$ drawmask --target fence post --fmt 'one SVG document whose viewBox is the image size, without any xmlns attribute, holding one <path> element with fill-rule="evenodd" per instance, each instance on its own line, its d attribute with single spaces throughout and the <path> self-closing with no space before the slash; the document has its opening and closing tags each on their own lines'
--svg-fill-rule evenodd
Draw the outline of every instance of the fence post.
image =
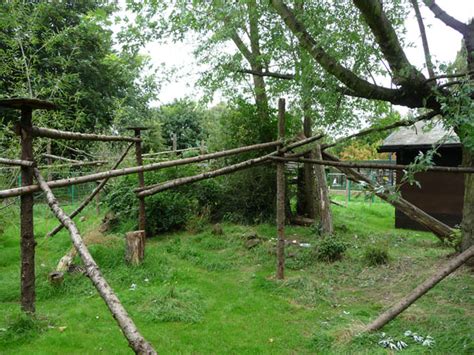
<svg viewBox="0 0 474 355">
<path fill-rule="evenodd" d="M 47 146 L 47 152 L 48 156 L 46 160 L 47 160 L 48 170 L 47 181 L 52 181 L 52 177 L 51 166 L 53 163 L 53 162 L 50 156 L 52 154 L 51 145 L 51 139 L 48 139 Z"/>
<path fill-rule="evenodd" d="M 172 149 L 175 154 L 176 154 L 177 146 L 177 135 L 178 134 L 174 133 L 172 135 Z"/>
<path fill-rule="evenodd" d="M 277 263 L 276 278 L 281 280 L 284 279 L 285 257 L 285 186 L 285 162 L 276 162 L 276 169 L 277 191 L 276 211 L 277 233 L 278 238 L 277 245 Z M 280 98 L 278 102 L 278 138 L 283 141 L 285 137 L 285 99 Z"/>
<path fill-rule="evenodd" d="M 34 201 L 34 195 L 31 193 L 21 196 L 20 200 L 21 230 L 21 309 L 28 313 L 35 313 L 35 247 L 33 211 Z M 33 161 L 33 137 L 31 133 L 32 123 L 32 108 L 23 106 L 21 109 L 20 132 L 21 142 L 21 159 L 26 160 Z M 30 167 L 21 167 L 21 185 L 31 185 L 33 182 L 33 169 Z"/>
<path fill-rule="evenodd" d="M 145 231 L 145 238 L 146 236 L 146 218 L 145 201 L 145 197 L 138 197 L 139 201 L 139 212 L 138 225 L 138 229 Z M 136 161 L 138 166 L 143 166 L 142 147 L 141 141 L 135 142 Z M 127 129 L 133 130 L 136 138 L 141 138 L 141 131 L 149 129 L 146 127 L 127 127 Z M 145 187 L 144 176 L 144 172 L 138 172 L 138 187 L 141 188 Z"/>
</svg>

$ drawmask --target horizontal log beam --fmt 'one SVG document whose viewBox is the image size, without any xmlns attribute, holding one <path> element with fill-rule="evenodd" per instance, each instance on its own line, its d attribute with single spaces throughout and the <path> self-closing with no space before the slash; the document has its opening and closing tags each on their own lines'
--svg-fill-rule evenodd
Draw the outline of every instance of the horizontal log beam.
<svg viewBox="0 0 474 355">
<path fill-rule="evenodd" d="M 71 132 L 52 129 L 39 127 L 32 127 L 32 134 L 37 137 L 50 138 L 54 139 L 75 140 L 98 141 L 115 141 L 136 142 L 140 142 L 141 139 L 133 137 L 113 136 L 92 134 L 88 133 Z"/>
<path fill-rule="evenodd" d="M 165 168 L 183 165 L 208 160 L 229 156 L 245 152 L 274 147 L 283 144 L 279 141 L 270 142 L 252 145 L 219 152 L 211 153 L 199 156 L 156 163 L 140 166 L 113 170 L 72 178 L 51 181 L 47 183 L 50 188 L 57 188 L 97 181 L 108 178 L 134 174 L 141 172 L 153 171 Z M 0 198 L 7 198 L 40 191 L 40 187 L 37 185 L 29 185 L 16 188 L 0 191 Z M 303 141 L 299 141 L 298 145 Z M 291 145 L 294 146 L 296 142 Z"/>
<path fill-rule="evenodd" d="M 342 161 L 320 160 L 300 158 L 295 158 L 271 157 L 272 160 L 281 161 L 296 162 L 330 166 L 338 167 L 357 168 L 381 169 L 388 170 L 407 170 L 412 166 L 408 165 L 391 164 L 375 163 L 367 163 L 347 161 Z M 427 167 L 422 171 L 436 172 L 459 173 L 474 173 L 474 168 L 468 167 L 458 167 L 436 166 L 430 166 L 432 167 Z"/>
<path fill-rule="evenodd" d="M 94 166 L 98 166 L 103 165 L 108 163 L 109 162 L 104 160 L 101 160 L 97 161 L 89 161 L 73 163 L 56 164 L 48 165 L 44 165 L 38 166 L 38 168 L 43 169 L 57 168 L 66 167 L 73 167 Z"/>
<path fill-rule="evenodd" d="M 401 120 L 388 125 L 379 127 L 379 126 L 370 127 L 348 136 L 339 139 L 332 143 L 328 144 L 324 144 L 320 147 L 324 150 L 335 146 L 351 139 L 360 137 L 368 135 L 376 132 L 380 132 L 400 127 L 405 127 L 410 126 L 420 121 L 430 120 L 440 113 L 437 111 L 431 111 L 416 117 L 412 119 Z"/>
<path fill-rule="evenodd" d="M 180 149 L 174 150 L 162 151 L 160 152 L 143 154 L 142 156 L 145 157 L 151 157 L 159 155 L 164 155 L 168 154 L 177 153 L 188 151 L 200 150 L 202 148 L 200 147 L 192 147 L 190 148 Z"/>
<path fill-rule="evenodd" d="M 68 162 L 73 163 L 80 163 L 80 161 L 73 159 L 71 159 L 55 155 L 46 153 L 43 153 L 42 156 L 46 158 L 49 158 L 55 160 L 59 160 Z"/>
<path fill-rule="evenodd" d="M 232 173 L 237 171 L 246 169 L 263 163 L 268 162 L 269 154 L 261 157 L 247 160 L 240 163 L 235 164 L 231 165 L 212 171 L 168 181 L 164 183 L 148 186 L 142 188 L 136 189 L 137 195 L 139 197 L 144 197 L 156 194 L 156 193 L 179 186 L 215 177 Z"/>
<path fill-rule="evenodd" d="M 22 167 L 20 166 L 27 167 L 33 167 L 37 164 L 35 162 L 31 161 L 16 159 L 14 159 L 0 158 L 0 164 L 11 166 L 15 166 Z"/>
<path fill-rule="evenodd" d="M 188 177 L 173 180 L 163 183 L 151 185 L 136 189 L 137 195 L 139 197 L 144 197 L 152 195 L 164 190 L 174 187 L 198 181 L 214 177 L 231 173 L 251 167 L 259 164 L 268 162 L 269 158 L 287 151 L 312 142 L 321 138 L 323 135 L 319 135 L 298 141 L 285 146 L 279 150 L 257 158 L 251 159 L 216 170 Z"/>
</svg>

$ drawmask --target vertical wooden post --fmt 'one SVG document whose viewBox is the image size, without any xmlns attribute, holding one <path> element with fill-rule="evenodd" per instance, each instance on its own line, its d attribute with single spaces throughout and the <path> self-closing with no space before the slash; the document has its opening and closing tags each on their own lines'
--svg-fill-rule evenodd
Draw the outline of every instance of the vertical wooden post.
<svg viewBox="0 0 474 355">
<path fill-rule="evenodd" d="M 31 193 L 20 196 L 20 232 L 21 236 L 20 247 L 21 273 L 21 292 L 20 301 L 22 310 L 30 314 L 35 313 L 35 246 L 33 210 L 34 204 L 34 195 Z M 32 115 L 33 109 L 39 109 L 52 110 L 57 108 L 53 103 L 36 99 L 26 98 L 15 98 L 13 99 L 0 99 L 0 107 L 17 110 L 21 110 L 21 118 L 17 129 L 17 133 L 20 137 L 21 143 L 21 159 L 24 160 L 34 161 L 33 150 L 32 119 Z M 33 185 L 34 172 L 32 167 L 21 167 L 20 181 L 22 186 Z"/>
<path fill-rule="evenodd" d="M 145 197 L 138 197 L 139 201 L 139 212 L 138 225 L 138 229 L 145 231 L 145 237 L 146 235 L 146 220 L 145 201 Z M 142 166 L 143 164 L 142 150 L 142 146 L 141 142 L 135 142 L 136 161 L 138 166 Z M 141 138 L 141 131 L 149 128 L 143 127 L 128 127 L 128 129 L 132 129 L 135 133 L 135 137 Z M 142 189 L 145 185 L 144 178 L 144 172 L 138 172 L 138 187 Z"/>
<path fill-rule="evenodd" d="M 96 195 L 95 199 L 96 207 L 96 211 L 97 215 L 100 215 L 100 193 L 99 191 Z M 101 185 L 100 184 L 100 182 L 96 182 L 97 186 Z"/>
<path fill-rule="evenodd" d="M 318 203 L 319 201 L 319 210 L 320 214 L 322 231 L 323 235 L 332 235 L 334 231 L 332 215 L 330 207 L 330 200 L 329 193 L 327 185 L 326 174 L 325 170 L 324 165 L 320 165 L 315 168 L 316 180 L 318 181 L 317 192 L 319 196 Z M 317 143 L 314 150 L 314 155 L 316 160 L 322 160 L 321 146 Z"/>
<path fill-rule="evenodd" d="M 176 152 L 177 148 L 177 135 L 178 134 L 174 133 L 172 135 L 172 148 L 173 152 Z"/>
<path fill-rule="evenodd" d="M 47 179 L 48 181 L 52 181 L 52 177 L 51 166 L 53 162 L 51 158 L 51 157 L 48 156 L 47 158 L 48 172 Z M 52 154 L 51 145 L 51 139 L 48 139 L 47 146 L 47 154 L 50 155 Z"/>
<path fill-rule="evenodd" d="M 35 246 L 33 214 L 34 198 L 33 194 L 26 194 L 21 196 L 20 211 L 21 209 L 21 277 L 21 306 L 22 310 L 28 313 L 35 313 Z M 20 131 L 21 143 L 21 159 L 33 161 L 33 137 L 31 133 L 32 123 L 32 107 L 21 107 Z M 33 184 L 33 169 L 30 167 L 21 167 L 21 185 L 24 186 Z"/>
<path fill-rule="evenodd" d="M 285 171 L 284 173 L 285 166 L 285 162 L 276 162 L 276 169 L 277 190 L 276 207 L 276 217 L 278 241 L 277 242 L 277 262 L 276 279 L 284 279 L 285 257 L 285 204 Z M 280 98 L 278 104 L 279 113 L 278 114 L 278 138 L 282 140 L 285 138 L 285 99 Z"/>
</svg>

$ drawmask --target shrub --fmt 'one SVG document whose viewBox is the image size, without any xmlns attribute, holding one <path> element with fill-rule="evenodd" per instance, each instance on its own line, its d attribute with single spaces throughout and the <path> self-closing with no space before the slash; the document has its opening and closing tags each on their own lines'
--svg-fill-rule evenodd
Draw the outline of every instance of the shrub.
<svg viewBox="0 0 474 355">
<path fill-rule="evenodd" d="M 146 206 L 147 232 L 151 235 L 185 228 L 195 216 L 206 216 L 199 221 L 196 220 L 196 227 L 202 228 L 202 225 L 207 217 L 211 218 L 220 212 L 220 185 L 213 179 L 164 191 L 148 197 L 145 200 Z M 126 176 L 113 182 L 109 188 L 105 201 L 118 218 L 120 224 L 114 229 L 126 227 L 130 229 L 131 220 L 135 229 L 137 222 L 138 201 L 133 190 L 137 187 L 137 176 Z M 145 181 L 146 185 L 150 185 L 185 176 L 195 175 L 201 170 L 197 166 L 186 166 L 177 168 L 167 169 L 147 173 Z"/>
<path fill-rule="evenodd" d="M 388 251 L 386 247 L 378 246 L 369 246 L 365 251 L 364 255 L 364 259 L 366 263 L 370 266 L 374 266 L 383 265 L 388 263 L 390 258 L 389 255 Z"/>
<path fill-rule="evenodd" d="M 345 252 L 347 248 L 346 244 L 338 240 L 334 237 L 326 237 L 317 245 L 315 251 L 317 259 L 321 261 L 329 262 L 333 262 L 342 259 Z"/>
</svg>

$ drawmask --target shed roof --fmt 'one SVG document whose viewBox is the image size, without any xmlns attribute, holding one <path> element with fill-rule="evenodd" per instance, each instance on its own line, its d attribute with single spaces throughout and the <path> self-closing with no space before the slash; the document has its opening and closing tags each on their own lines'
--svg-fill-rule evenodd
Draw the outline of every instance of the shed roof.
<svg viewBox="0 0 474 355">
<path fill-rule="evenodd" d="M 434 145 L 441 143 L 443 147 L 460 147 L 461 145 L 458 137 L 452 130 L 448 132 L 440 120 L 433 120 L 431 121 L 420 121 L 409 127 L 403 127 L 392 133 L 384 140 L 382 145 L 377 149 L 381 152 L 391 152 L 403 149 L 409 149 L 430 148 Z"/>
</svg>

